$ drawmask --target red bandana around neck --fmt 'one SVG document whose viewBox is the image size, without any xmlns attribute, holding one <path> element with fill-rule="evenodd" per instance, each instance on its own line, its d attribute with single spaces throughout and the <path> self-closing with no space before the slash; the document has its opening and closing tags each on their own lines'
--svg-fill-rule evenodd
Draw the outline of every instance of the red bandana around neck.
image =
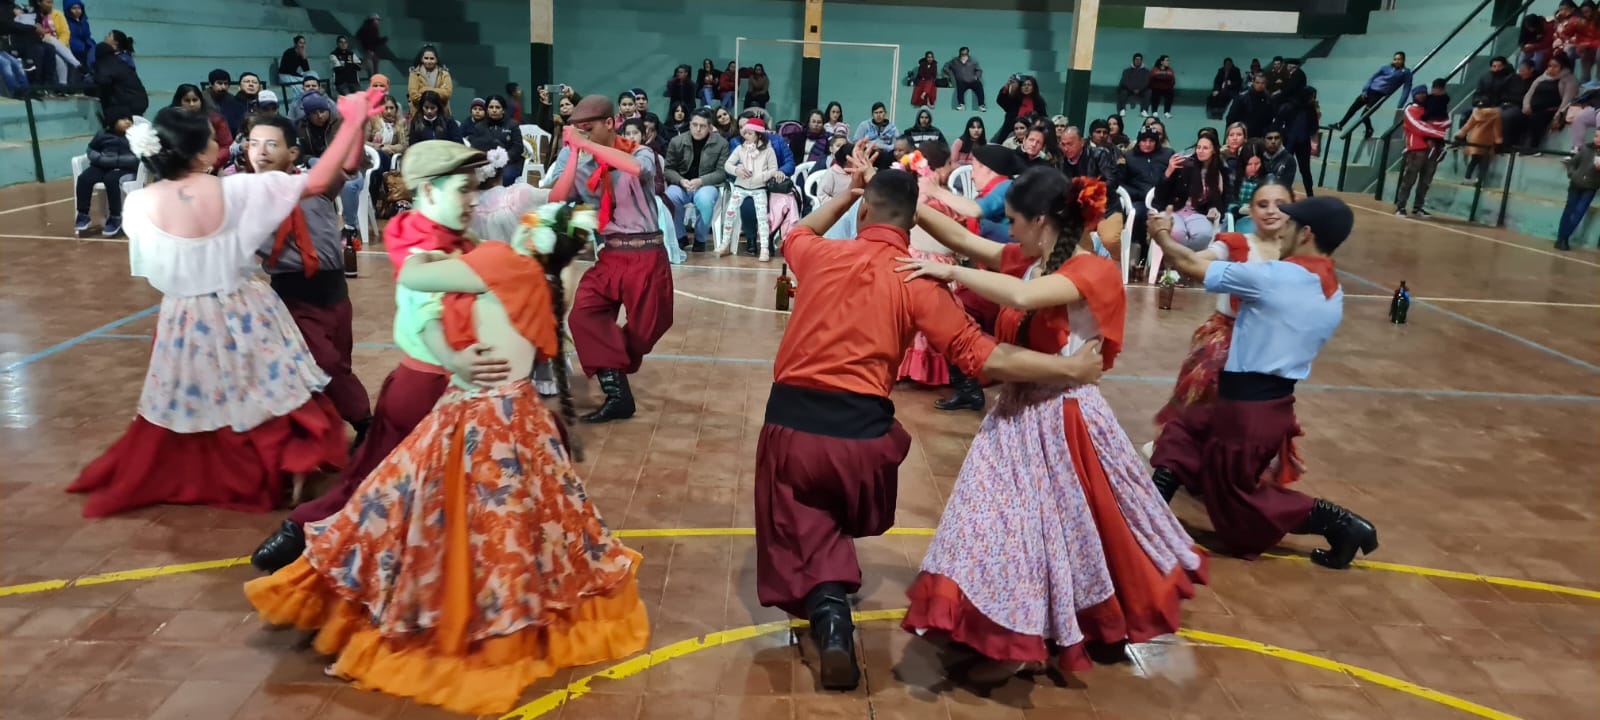
<svg viewBox="0 0 1600 720">
<path fill-rule="evenodd" d="M 598 211 L 598 227 L 603 230 L 609 227 L 616 203 L 611 176 L 612 167 L 602 157 L 595 155 L 597 170 L 588 178 L 587 187 L 589 192 L 601 196 Z M 621 136 L 614 136 L 611 146 L 614 149 L 631 155 L 640 145 L 635 142 Z"/>
<path fill-rule="evenodd" d="M 977 192 L 976 197 L 981 198 L 985 197 L 991 193 L 997 187 L 1011 178 L 998 175 L 993 178 L 982 188 Z M 967 229 L 972 233 L 976 235 L 981 234 L 980 225 L 981 218 L 964 218 Z"/>
<path fill-rule="evenodd" d="M 1340 284 L 1335 274 L 1334 263 L 1330 257 L 1322 256 L 1302 256 L 1296 255 L 1284 259 L 1284 261 L 1300 266 L 1318 277 L 1320 281 L 1325 298 L 1330 298 L 1339 290 Z"/>
<path fill-rule="evenodd" d="M 397 214 L 384 228 L 385 247 L 393 265 L 396 279 L 412 248 L 449 252 L 470 250 L 475 244 L 462 233 L 443 226 L 429 219 L 416 209 Z"/>
<path fill-rule="evenodd" d="M 275 267 L 291 236 L 299 253 L 304 273 L 307 278 L 313 277 L 319 269 L 319 261 L 303 209 L 297 204 L 290 214 L 276 230 L 273 248 L 267 260 L 268 267 Z"/>
</svg>

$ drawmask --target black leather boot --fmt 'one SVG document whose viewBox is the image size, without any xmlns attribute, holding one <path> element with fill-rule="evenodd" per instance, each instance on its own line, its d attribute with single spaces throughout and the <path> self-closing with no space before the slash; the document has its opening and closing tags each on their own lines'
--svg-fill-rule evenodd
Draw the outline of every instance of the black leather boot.
<svg viewBox="0 0 1600 720">
<path fill-rule="evenodd" d="M 1172 471 L 1163 467 L 1155 467 L 1152 473 L 1152 482 L 1160 493 L 1164 501 L 1170 504 L 1182 484 Z"/>
<path fill-rule="evenodd" d="M 933 406 L 937 409 L 946 411 L 967 410 L 975 410 L 982 411 L 986 401 L 981 381 L 975 378 L 966 377 L 955 365 L 951 363 L 949 370 L 951 377 L 951 384 L 954 392 L 950 397 L 936 401 Z"/>
<path fill-rule="evenodd" d="M 600 407 L 595 411 L 581 418 L 582 422 L 594 424 L 629 418 L 635 414 L 635 405 L 626 375 L 619 370 L 611 369 L 599 370 L 596 376 L 599 384 L 606 397 Z"/>
<path fill-rule="evenodd" d="M 305 540 L 301 524 L 286 519 L 281 527 L 270 536 L 255 550 L 250 559 L 252 566 L 265 573 L 272 573 L 294 562 L 305 550 Z"/>
<path fill-rule="evenodd" d="M 1313 534 L 1325 536 L 1331 546 L 1328 550 L 1318 549 L 1311 552 L 1311 559 L 1314 563 L 1333 569 L 1346 569 L 1354 559 L 1358 549 L 1367 556 L 1378 548 L 1377 531 L 1372 524 L 1360 516 L 1325 499 L 1317 498 L 1310 514 L 1301 526 L 1294 530 L 1292 534 Z"/>
<path fill-rule="evenodd" d="M 830 582 L 818 585 L 806 597 L 806 606 L 810 622 L 810 632 L 819 652 L 821 684 L 826 690 L 851 691 L 859 685 L 860 671 L 856 661 L 853 633 L 854 627 L 847 593 L 842 585 Z"/>
</svg>

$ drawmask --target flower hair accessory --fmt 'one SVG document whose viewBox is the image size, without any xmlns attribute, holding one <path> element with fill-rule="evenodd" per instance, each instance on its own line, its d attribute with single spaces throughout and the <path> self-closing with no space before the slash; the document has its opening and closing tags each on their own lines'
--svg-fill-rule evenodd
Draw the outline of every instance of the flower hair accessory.
<svg viewBox="0 0 1600 720">
<path fill-rule="evenodd" d="M 498 175 L 502 169 L 509 164 L 509 154 L 503 147 L 496 147 L 489 150 L 486 154 L 488 161 L 488 165 L 480 166 L 477 170 L 477 176 L 480 182 L 488 180 Z"/>
<path fill-rule="evenodd" d="M 162 143 L 154 126 L 148 122 L 142 123 L 135 122 L 126 132 L 126 137 L 132 150 L 138 157 L 147 158 L 157 155 L 162 149 Z"/>
<path fill-rule="evenodd" d="M 559 235 L 593 234 L 599 228 L 598 213 L 590 206 L 565 203 L 550 203 L 522 216 L 517 236 L 512 243 L 513 247 L 524 254 L 547 255 L 554 251 Z"/>
<path fill-rule="evenodd" d="M 1105 215 L 1107 202 L 1107 185 L 1101 180 L 1096 178 L 1076 177 L 1071 180 L 1071 192 L 1078 205 L 1081 217 L 1086 227 L 1091 227 L 1099 224 Z"/>
<path fill-rule="evenodd" d="M 928 175 L 932 173 L 932 168 L 919 149 L 901 157 L 896 163 L 896 167 L 901 170 L 913 173 L 920 177 Z"/>
</svg>

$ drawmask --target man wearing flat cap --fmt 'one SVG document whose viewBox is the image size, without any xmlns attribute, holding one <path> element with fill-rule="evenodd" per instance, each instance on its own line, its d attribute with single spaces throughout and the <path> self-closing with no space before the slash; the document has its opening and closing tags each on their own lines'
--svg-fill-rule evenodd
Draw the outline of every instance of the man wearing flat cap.
<svg viewBox="0 0 1600 720">
<path fill-rule="evenodd" d="M 599 409 L 581 418 L 586 423 L 600 423 L 632 417 L 635 407 L 627 376 L 638 371 L 643 358 L 673 323 L 673 280 L 657 217 L 653 172 L 656 168 L 652 150 L 617 135 L 613 104 L 604 96 L 592 95 L 582 98 L 572 110 L 563 138 L 571 157 L 549 195 L 553 202 L 576 200 L 598 207 L 599 222 L 597 262 L 580 279 L 568 322 L 581 365 L 587 376 L 596 377 L 606 397 Z M 626 326 L 617 325 L 618 309 L 626 308 Z"/>
<path fill-rule="evenodd" d="M 302 525 L 329 517 L 343 508 L 363 480 L 421 422 L 448 388 L 452 374 L 469 377 L 472 382 L 496 382 L 509 376 L 509 362 L 491 355 L 492 349 L 480 343 L 456 352 L 446 342 L 440 319 L 443 311 L 438 294 L 417 292 L 397 285 L 394 339 L 405 356 L 384 381 L 368 428 L 336 483 L 320 498 L 298 506 L 280 528 L 257 548 L 250 561 L 259 570 L 271 573 L 293 562 L 305 549 Z M 414 208 L 396 215 L 384 229 L 385 245 L 396 273 L 413 252 L 466 253 L 476 242 L 466 233 L 476 201 L 475 170 L 489 163 L 484 153 L 459 143 L 437 140 L 413 144 L 404 155 L 401 172 L 406 186 L 413 196 Z"/>
<path fill-rule="evenodd" d="M 1278 233 L 1279 261 L 1246 263 L 1209 260 L 1173 240 L 1171 213 L 1149 217 L 1150 236 L 1161 246 L 1171 267 L 1202 281 L 1209 292 L 1231 294 L 1240 304 L 1216 402 L 1192 404 L 1161 429 L 1152 458 L 1153 482 L 1169 503 L 1181 484 L 1203 502 L 1220 540 L 1230 551 L 1250 559 L 1275 545 L 1287 534 L 1323 534 L 1331 548 L 1312 551 L 1312 562 L 1338 570 L 1349 566 L 1358 550 L 1369 555 L 1378 546 L 1376 529 L 1361 516 L 1321 498 L 1314 498 L 1286 487 L 1296 475 L 1291 441 L 1302 434 L 1294 412 L 1294 385 L 1309 375 L 1312 361 L 1341 322 L 1343 294 L 1330 256 L 1348 236 L 1354 223 L 1352 211 L 1337 198 L 1315 197 L 1279 207 L 1289 219 Z"/>
</svg>

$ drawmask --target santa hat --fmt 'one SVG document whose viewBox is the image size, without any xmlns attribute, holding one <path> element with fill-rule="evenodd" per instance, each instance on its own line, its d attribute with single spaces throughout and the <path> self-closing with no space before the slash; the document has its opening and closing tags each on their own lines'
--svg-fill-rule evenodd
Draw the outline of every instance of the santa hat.
<svg viewBox="0 0 1600 720">
<path fill-rule="evenodd" d="M 745 130 L 753 130 L 759 133 L 765 134 L 767 130 L 765 123 L 760 118 L 749 118 L 744 120 L 741 126 L 741 132 Z"/>
</svg>

